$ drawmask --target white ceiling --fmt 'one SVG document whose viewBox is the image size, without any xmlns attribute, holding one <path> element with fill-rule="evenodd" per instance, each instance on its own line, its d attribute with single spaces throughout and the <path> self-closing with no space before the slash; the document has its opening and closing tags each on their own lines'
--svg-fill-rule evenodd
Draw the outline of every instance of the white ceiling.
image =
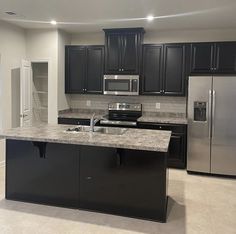
<svg viewBox="0 0 236 234">
<path fill-rule="evenodd" d="M 143 27 L 147 30 L 164 30 L 197 29 L 232 28 L 236 28 L 236 0 L 0 0 L 0 19 L 12 22 L 24 28 L 47 28 L 58 27 L 72 33 L 79 32 L 97 32 L 104 28 L 127 27 Z M 151 14 L 156 17 L 154 21 L 149 22 L 144 18 Z M 3 12 L 12 11 L 18 14 L 15 16 L 8 16 Z M 50 25 L 50 20 L 55 20 L 59 22 L 57 26 Z"/>
</svg>

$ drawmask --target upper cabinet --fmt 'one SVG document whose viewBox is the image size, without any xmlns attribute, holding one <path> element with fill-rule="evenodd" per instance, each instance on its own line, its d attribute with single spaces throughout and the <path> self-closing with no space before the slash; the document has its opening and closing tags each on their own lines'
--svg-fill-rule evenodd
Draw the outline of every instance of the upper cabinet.
<svg viewBox="0 0 236 234">
<path fill-rule="evenodd" d="M 185 94 L 186 68 L 186 56 L 187 56 L 185 44 L 175 44 L 153 45 L 147 45 L 149 44 L 143 46 L 143 50 L 142 73 L 141 77 L 142 81 L 142 88 L 141 93 L 145 95 L 171 95 L 182 96 Z"/>
<path fill-rule="evenodd" d="M 218 42 L 214 43 L 193 43 L 191 46 L 191 69 L 190 69 L 192 74 L 196 73 L 199 74 L 207 74 L 211 73 L 216 74 L 232 74 L 236 73 L 236 42 Z"/>
<path fill-rule="evenodd" d="M 162 74 L 163 54 L 163 45 L 144 45 L 143 48 L 142 72 L 141 79 L 142 83 L 141 84 L 142 88 L 141 93 L 145 95 L 151 94 L 155 95 L 156 94 L 161 94 L 162 86 Z"/>
<path fill-rule="evenodd" d="M 186 45 L 184 44 L 165 44 L 164 47 L 164 60 L 163 79 L 163 83 L 162 92 L 166 95 L 179 95 L 181 96 L 185 94 L 186 69 L 185 65 L 186 53 Z"/>
<path fill-rule="evenodd" d="M 66 46 L 66 50 L 65 73 L 65 86 L 66 84 L 65 91 L 67 93 L 89 93 L 91 94 L 102 93 L 102 84 L 104 65 L 104 46 Z"/>
<path fill-rule="evenodd" d="M 141 49 L 144 31 L 143 28 L 130 28 L 126 29 L 104 29 L 105 35 L 105 74 L 139 74 L 139 68 L 141 57 Z"/>
</svg>

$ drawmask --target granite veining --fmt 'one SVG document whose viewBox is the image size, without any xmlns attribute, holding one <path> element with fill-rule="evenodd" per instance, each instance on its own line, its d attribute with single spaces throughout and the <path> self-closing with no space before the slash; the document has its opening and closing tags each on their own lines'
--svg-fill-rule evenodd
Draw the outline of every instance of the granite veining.
<svg viewBox="0 0 236 234">
<path fill-rule="evenodd" d="M 66 132 L 65 130 L 72 127 L 71 125 L 45 124 L 41 125 L 26 127 L 22 127 L 1 131 L 0 136 L 1 137 L 8 139 L 38 141 L 59 143 L 98 146 L 120 148 L 133 149 L 142 150 L 163 152 L 167 152 L 170 140 L 171 135 L 171 131 L 154 130 L 138 129 L 128 129 L 124 134 L 120 135 L 103 134 L 96 132 L 80 132 L 76 133 Z"/>
<path fill-rule="evenodd" d="M 96 116 L 94 116 L 98 118 L 102 118 L 108 113 L 104 110 L 96 110 L 80 109 L 69 109 L 67 110 L 59 111 L 58 117 L 61 118 L 77 118 L 86 119 L 90 119 L 93 113 L 95 113 Z"/>
<path fill-rule="evenodd" d="M 183 113 L 179 113 L 159 112 L 143 112 L 142 116 L 136 121 L 141 122 L 159 123 L 174 124 L 187 124 L 188 122 L 186 117 Z M 69 109 L 64 111 L 59 112 L 59 117 L 64 118 L 73 118 L 90 119 L 90 118 L 94 112 L 95 113 L 97 118 L 102 119 L 105 115 L 106 117 L 107 112 L 104 110 L 98 110 L 78 109 Z"/>
<path fill-rule="evenodd" d="M 143 112 L 142 116 L 138 119 L 138 122 L 147 122 L 154 123 L 179 124 L 187 124 L 188 122 L 185 114 L 181 113 L 177 113 L 161 112 Z"/>
<path fill-rule="evenodd" d="M 138 120 L 138 122 L 142 122 L 157 123 L 175 124 L 187 124 L 188 122 L 186 117 L 166 117 L 154 116 L 145 115 L 141 116 Z"/>
</svg>

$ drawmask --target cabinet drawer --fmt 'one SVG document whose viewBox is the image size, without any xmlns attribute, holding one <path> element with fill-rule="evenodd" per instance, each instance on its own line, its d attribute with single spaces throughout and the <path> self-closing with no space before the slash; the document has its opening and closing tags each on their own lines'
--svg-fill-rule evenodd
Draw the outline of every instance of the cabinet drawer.
<svg viewBox="0 0 236 234">
<path fill-rule="evenodd" d="M 164 124 L 154 123 L 140 122 L 139 124 L 138 122 L 138 127 L 144 129 L 149 129 L 164 130 L 168 130 L 173 132 L 171 133 L 185 133 L 186 129 L 186 125 L 172 124 Z"/>
<path fill-rule="evenodd" d="M 58 124 L 62 124 L 77 125 L 90 125 L 90 121 L 89 119 L 73 118 L 58 118 Z"/>
</svg>

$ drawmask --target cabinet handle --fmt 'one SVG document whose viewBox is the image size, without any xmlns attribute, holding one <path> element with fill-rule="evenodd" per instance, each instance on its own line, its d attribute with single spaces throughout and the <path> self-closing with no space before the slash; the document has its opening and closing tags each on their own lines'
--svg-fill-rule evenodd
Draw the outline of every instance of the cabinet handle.
<svg viewBox="0 0 236 234">
<path fill-rule="evenodd" d="M 33 142 L 33 145 L 38 148 L 39 152 L 40 159 L 41 158 L 46 158 L 46 148 L 47 142 Z"/>
<path fill-rule="evenodd" d="M 116 156 L 116 161 L 117 167 L 120 167 L 122 163 L 121 149 L 117 149 Z"/>
</svg>

